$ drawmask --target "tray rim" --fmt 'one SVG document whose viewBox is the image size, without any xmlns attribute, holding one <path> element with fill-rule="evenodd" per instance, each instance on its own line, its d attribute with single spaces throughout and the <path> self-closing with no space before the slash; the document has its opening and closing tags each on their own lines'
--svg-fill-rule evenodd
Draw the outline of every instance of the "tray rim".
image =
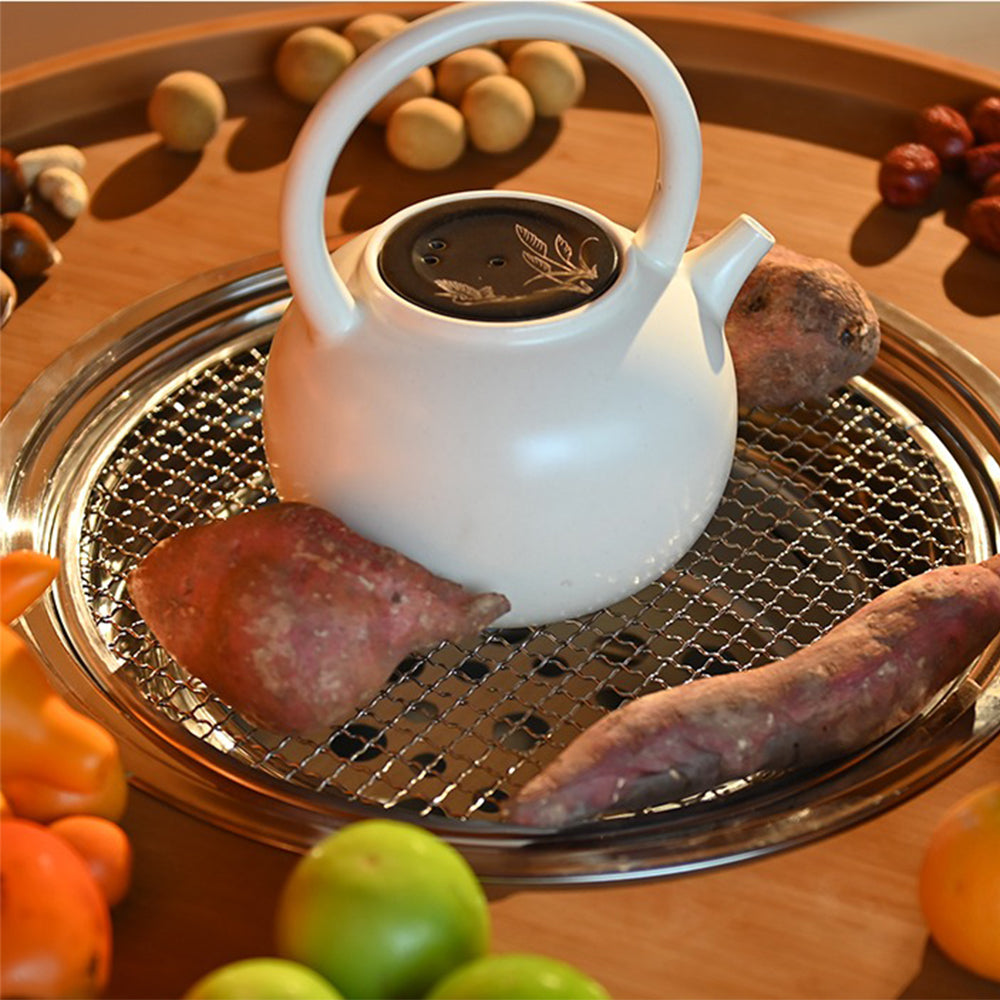
<svg viewBox="0 0 1000 1000">
<path fill-rule="evenodd" d="M 341 822 L 385 813 L 380 807 L 352 802 L 348 811 L 335 805 L 338 800 L 248 769 L 221 754 L 215 767 L 203 741 L 175 726 L 175 734 L 153 729 L 139 717 L 146 702 L 125 686 L 113 696 L 78 657 L 58 608 L 59 585 L 20 620 L 21 630 L 39 650 L 57 688 L 102 720 L 115 719 L 112 731 L 123 745 L 126 761 L 142 761 L 143 773 L 133 779 L 136 785 L 179 808 L 232 831 L 287 850 L 298 851 Z M 750 806 L 757 806 L 758 839 L 739 852 L 719 850 L 717 823 L 695 830 L 711 856 L 662 862 L 662 822 L 644 820 L 613 845 L 608 842 L 608 825 L 565 831 L 537 831 L 488 823 L 475 830 L 458 820 L 426 821 L 464 852 L 485 882 L 506 885 L 567 885 L 676 875 L 725 865 L 798 846 L 860 822 L 886 808 L 884 801 L 855 803 L 846 813 L 836 811 L 836 788 L 854 780 L 867 761 L 898 734 L 845 761 L 794 776 L 791 813 L 760 815 L 761 803 L 784 796 L 782 781 L 756 792 Z M 75 413 L 67 396 L 72 376 L 117 354 L 130 362 L 122 342 L 136 340 L 133 353 L 141 360 L 144 348 L 157 349 L 193 316 L 212 311 L 220 287 L 233 291 L 221 301 L 235 309 L 247 294 L 279 299 L 289 295 L 276 254 L 266 254 L 222 267 L 170 287 L 109 317 L 48 367 L 27 389 L 0 423 L 0 479 L 8 482 L 3 501 L 5 515 L 19 478 L 14 475 L 28 447 L 60 416 Z M 917 793 L 950 772 L 985 746 L 1000 727 L 1000 636 L 966 678 L 935 701 L 935 712 L 944 704 L 946 734 L 974 724 L 978 705 L 985 705 L 989 729 L 942 761 L 926 750 L 916 776 L 902 789 L 891 789 L 892 805 Z M 895 306 L 874 299 L 880 315 L 900 336 L 888 339 L 889 350 L 943 364 L 960 384 L 977 386 L 981 393 L 964 393 L 1000 450 L 1000 379 L 963 348 Z M 4 524 L 0 551 L 36 546 L 51 534 L 51 524 L 38 522 L 36 517 Z M 233 795 L 242 803 L 282 803 L 282 823 L 234 816 Z M 822 814 L 810 803 L 808 823 L 794 803 L 804 790 L 821 784 L 826 792 Z M 713 809 L 711 805 L 684 812 L 680 826 L 695 824 Z M 983 544 L 1000 552 L 1000 527 L 995 519 Z M 862 775 L 864 787 L 879 791 L 888 774 Z M 89 680 L 82 695 L 78 676 L 68 681 L 60 668 L 69 664 Z M 983 446 L 978 457 L 998 470 L 998 455 Z M 156 326 L 157 317 L 178 312 L 165 332 Z M 498 830 L 504 842 L 500 855 L 495 848 Z M 287 830 L 290 819 L 297 823 L 294 837 Z M 33 438 L 15 432 L 34 427 Z M 994 510 L 1000 509 L 1000 497 L 993 496 Z M 1000 490 L 1000 473 L 994 477 L 995 490 Z M 722 820 L 733 800 L 727 797 Z M 253 776 L 241 780 L 240 769 Z"/>
<path fill-rule="evenodd" d="M 766 78 L 911 108 L 939 101 L 958 102 L 977 96 L 984 89 L 1000 89 L 1000 73 L 984 66 L 918 48 L 779 17 L 757 9 L 730 4 L 640 3 L 624 1 L 594 4 L 639 24 L 650 34 L 671 38 L 665 50 L 680 67 L 721 70 L 752 78 Z M 142 102 L 122 98 L 123 93 L 145 94 L 175 66 L 180 53 L 191 67 L 211 73 L 222 85 L 260 76 L 284 34 L 310 23 L 339 23 L 366 11 L 366 3 L 354 1 L 324 4 L 289 4 L 286 8 L 227 16 L 108 41 L 20 66 L 6 72 L 0 90 L 0 111 L 10 143 L 19 135 L 50 129 L 66 120 Z M 390 0 L 379 9 L 414 18 L 447 4 Z M 701 44 L 704 31 L 711 35 L 711 45 Z"/>
</svg>

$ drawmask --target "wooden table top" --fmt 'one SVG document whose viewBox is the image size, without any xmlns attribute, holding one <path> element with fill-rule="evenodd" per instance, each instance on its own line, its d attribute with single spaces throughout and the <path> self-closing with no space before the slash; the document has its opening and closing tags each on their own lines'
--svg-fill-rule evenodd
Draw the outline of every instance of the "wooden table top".
<svg viewBox="0 0 1000 1000">
<path fill-rule="evenodd" d="M 46 216 L 65 261 L 23 299 L 1 336 L 4 413 L 45 366 L 111 314 L 173 283 L 278 247 L 278 202 L 284 162 L 306 112 L 279 94 L 268 71 L 277 42 L 301 23 L 343 24 L 365 5 L 334 4 L 265 12 L 59 57 L 5 75 L 2 97 L 4 144 L 18 150 L 61 141 L 84 147 L 93 199 L 89 212 L 71 225 Z M 703 121 L 704 179 L 697 226 L 715 229 L 743 211 L 763 221 L 786 246 L 840 263 L 872 292 L 924 320 L 1000 373 L 1000 258 L 970 248 L 958 225 L 969 191 L 950 177 L 927 208 L 901 213 L 882 207 L 875 189 L 877 162 L 886 149 L 909 138 L 913 111 L 936 101 L 962 106 L 1000 87 L 999 74 L 940 57 L 847 37 L 714 4 L 610 4 L 653 36 L 681 68 Z M 996 741 L 935 786 L 873 820 L 807 847 L 709 873 L 615 887 L 515 892 L 492 903 L 495 951 L 538 950 L 577 964 L 602 981 L 614 997 L 996 997 L 1000 988 L 956 968 L 930 944 L 916 902 L 916 876 L 924 845 L 942 811 L 964 793 L 1000 776 L 1000 742 Z M 270 952 L 273 902 L 295 856 L 217 829 L 136 789 L 124 821 L 138 856 L 133 890 L 116 912 L 112 997 L 177 997 L 198 976 L 225 961 Z M 590 62 L 585 100 L 559 121 L 540 124 L 524 147 L 501 158 L 469 153 L 450 170 L 427 175 L 403 170 L 384 153 L 376 126 L 360 128 L 333 175 L 325 220 L 329 235 L 367 228 L 408 203 L 452 190 L 491 187 L 538 191 L 585 203 L 632 229 L 643 217 L 656 169 L 653 124 L 633 88 L 616 70 Z M 198 157 L 170 154 L 148 130 L 142 109 L 154 82 L 178 67 L 205 69 L 224 86 L 230 110 L 220 133 Z M 385 4 L 413 15 L 423 6 Z"/>
</svg>

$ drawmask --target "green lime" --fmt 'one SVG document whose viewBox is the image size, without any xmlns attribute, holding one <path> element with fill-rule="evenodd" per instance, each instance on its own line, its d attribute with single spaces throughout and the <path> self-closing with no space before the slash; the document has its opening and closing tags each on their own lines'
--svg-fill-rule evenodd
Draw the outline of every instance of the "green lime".
<svg viewBox="0 0 1000 1000">
<path fill-rule="evenodd" d="M 253 958 L 233 962 L 218 968 L 198 980 L 184 995 L 183 1000 L 341 1000 L 341 994 L 326 980 L 313 970 L 295 962 L 276 958 Z"/>
<path fill-rule="evenodd" d="M 367 820 L 353 824 L 325 838 L 296 864 L 280 896 L 276 920 L 278 953 L 309 966 L 330 980 L 346 998 L 407 1000 L 424 996 L 429 988 L 451 970 L 486 953 L 490 937 L 490 917 L 485 893 L 471 868 L 459 852 L 432 833 L 411 824 L 389 820 Z"/>
<path fill-rule="evenodd" d="M 428 1000 L 607 1000 L 609 994 L 599 983 L 571 965 L 543 955 L 524 953 L 505 953 L 477 959 L 452 972 L 436 985 L 428 995 Z"/>
</svg>

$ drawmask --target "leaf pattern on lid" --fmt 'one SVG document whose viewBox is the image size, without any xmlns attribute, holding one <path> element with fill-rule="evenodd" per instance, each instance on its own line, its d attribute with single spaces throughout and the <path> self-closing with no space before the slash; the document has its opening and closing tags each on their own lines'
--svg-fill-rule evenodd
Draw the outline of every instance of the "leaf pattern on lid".
<svg viewBox="0 0 1000 1000">
<path fill-rule="evenodd" d="M 519 222 L 514 228 L 515 234 L 523 247 L 522 259 L 535 273 L 524 282 L 525 286 L 538 281 L 548 281 L 546 286 L 517 295 L 497 294 L 491 285 L 487 285 L 477 288 L 467 283 L 447 278 L 435 279 L 434 283 L 440 290 L 437 294 L 459 305 L 489 302 L 514 302 L 527 300 L 556 291 L 576 293 L 583 295 L 591 294 L 595 288 L 588 282 L 598 278 L 597 266 L 587 263 L 584 251 L 589 241 L 597 242 L 597 237 L 588 237 L 582 241 L 578 252 L 579 263 L 574 263 L 574 252 L 568 240 L 561 233 L 555 237 L 555 256 L 550 255 L 547 242 Z"/>
</svg>

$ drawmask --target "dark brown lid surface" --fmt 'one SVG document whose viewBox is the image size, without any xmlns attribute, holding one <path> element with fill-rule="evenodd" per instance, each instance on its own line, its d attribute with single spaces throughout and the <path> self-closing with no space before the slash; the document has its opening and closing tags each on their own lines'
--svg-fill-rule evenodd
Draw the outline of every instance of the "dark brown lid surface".
<svg viewBox="0 0 1000 1000">
<path fill-rule="evenodd" d="M 462 199 L 432 207 L 407 219 L 387 237 L 379 256 L 380 276 L 397 294 L 422 307 L 448 316 L 491 321 L 507 321 L 548 317 L 577 307 L 603 294 L 621 269 L 617 245 L 606 230 L 588 217 L 562 206 L 523 198 L 490 198 Z"/>
</svg>

